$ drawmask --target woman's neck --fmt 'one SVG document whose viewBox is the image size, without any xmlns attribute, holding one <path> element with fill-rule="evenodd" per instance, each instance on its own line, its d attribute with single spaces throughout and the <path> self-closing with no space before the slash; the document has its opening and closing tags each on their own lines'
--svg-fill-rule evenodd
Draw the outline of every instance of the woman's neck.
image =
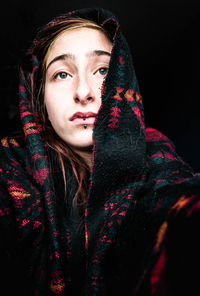
<svg viewBox="0 0 200 296">
<path fill-rule="evenodd" d="M 83 159 L 90 169 L 91 169 L 92 165 L 92 149 L 88 150 L 73 150 Z"/>
</svg>

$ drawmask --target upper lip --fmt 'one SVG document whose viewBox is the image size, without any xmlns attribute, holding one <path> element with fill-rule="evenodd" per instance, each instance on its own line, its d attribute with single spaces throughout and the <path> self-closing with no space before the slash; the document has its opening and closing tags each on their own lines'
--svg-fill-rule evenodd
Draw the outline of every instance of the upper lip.
<svg viewBox="0 0 200 296">
<path fill-rule="evenodd" d="M 93 112 L 87 112 L 85 113 L 81 112 L 78 112 L 74 113 L 70 119 L 70 121 L 71 121 L 77 118 L 85 118 L 92 117 L 96 117 L 97 114 Z"/>
</svg>

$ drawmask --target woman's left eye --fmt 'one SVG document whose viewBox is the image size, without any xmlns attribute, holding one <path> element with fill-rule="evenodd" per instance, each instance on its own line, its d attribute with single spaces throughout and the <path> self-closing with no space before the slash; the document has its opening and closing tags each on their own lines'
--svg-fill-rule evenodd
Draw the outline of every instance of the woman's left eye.
<svg viewBox="0 0 200 296">
<path fill-rule="evenodd" d="M 109 68 L 103 67 L 105 68 L 101 68 L 96 72 L 98 72 L 102 75 L 104 76 L 107 75 L 108 69 Z"/>
</svg>

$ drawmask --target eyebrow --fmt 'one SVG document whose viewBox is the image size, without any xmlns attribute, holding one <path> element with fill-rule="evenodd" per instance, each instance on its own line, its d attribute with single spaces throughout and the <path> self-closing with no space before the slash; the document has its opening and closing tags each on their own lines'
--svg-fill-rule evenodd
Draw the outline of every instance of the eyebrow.
<svg viewBox="0 0 200 296">
<path fill-rule="evenodd" d="M 58 56 L 57 56 L 51 61 L 49 63 L 46 69 L 46 72 L 50 66 L 54 63 L 61 60 L 72 59 L 70 60 L 75 60 L 75 55 L 74 55 L 70 53 L 65 53 L 67 54 L 62 54 Z M 105 55 L 110 57 L 111 55 L 111 53 L 103 50 L 95 50 L 90 52 L 87 54 L 87 58 L 88 57 L 100 56 Z"/>
</svg>

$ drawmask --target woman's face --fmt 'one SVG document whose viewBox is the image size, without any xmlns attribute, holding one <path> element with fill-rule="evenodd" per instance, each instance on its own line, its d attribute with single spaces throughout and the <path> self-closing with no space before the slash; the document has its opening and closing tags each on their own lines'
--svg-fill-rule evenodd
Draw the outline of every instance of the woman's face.
<svg viewBox="0 0 200 296">
<path fill-rule="evenodd" d="M 44 97 L 46 107 L 49 119 L 55 131 L 73 150 L 77 151 L 87 150 L 93 145 L 92 134 L 95 118 L 101 105 L 101 87 L 106 75 L 109 64 L 112 47 L 111 43 L 102 32 L 95 29 L 87 28 L 79 28 L 63 32 L 54 42 L 47 54 L 46 70 L 46 77 Z"/>
</svg>

